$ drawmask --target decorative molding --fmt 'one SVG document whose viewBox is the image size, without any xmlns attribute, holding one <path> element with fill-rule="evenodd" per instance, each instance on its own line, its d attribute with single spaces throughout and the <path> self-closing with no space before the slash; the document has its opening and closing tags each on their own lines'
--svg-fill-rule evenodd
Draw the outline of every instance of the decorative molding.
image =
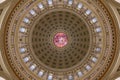
<svg viewBox="0 0 120 80">
<path fill-rule="evenodd" d="M 76 6 L 76 4 L 71 6 L 71 2 L 69 2 L 69 6 L 67 2 L 64 3 L 66 4 L 61 5 L 62 0 L 60 0 L 60 4 L 57 1 L 56 3 L 58 3 L 58 6 L 55 4 L 54 7 L 50 5 L 50 6 L 43 0 L 43 4 L 46 4 L 46 10 L 42 10 L 43 8 L 43 6 L 41 5 L 38 6 L 41 8 L 41 10 L 37 7 L 35 6 L 34 10 L 37 11 L 37 13 L 41 15 L 42 11 L 45 12 L 46 12 L 53 9 L 62 8 L 72 10 L 77 12 L 83 17 L 85 17 L 86 21 L 91 28 L 92 26 L 92 33 L 95 38 L 94 43 L 91 50 L 92 53 L 91 54 L 84 62 L 83 60 L 84 63 L 81 68 L 80 66 L 74 67 L 75 68 L 71 71 L 70 71 L 63 73 L 61 78 L 61 76 L 57 76 L 60 74 L 56 74 L 56 72 L 51 70 L 48 68 L 42 68 L 46 70 L 43 70 L 46 72 L 42 78 L 45 79 L 48 77 L 51 72 L 55 79 L 63 79 L 69 78 L 68 77 L 68 75 L 74 75 L 75 79 L 82 79 L 76 74 L 77 72 L 77 71 L 81 70 L 85 76 L 86 77 L 82 77 L 86 80 L 90 79 L 91 80 L 98 80 L 102 78 L 109 68 L 116 52 L 117 38 L 116 32 L 117 32 L 113 22 L 111 16 L 103 4 L 98 0 L 97 2 L 97 0 L 92 4 L 91 5 L 92 1 L 87 2 L 89 1 L 82 2 L 92 6 L 96 12 L 97 13 L 93 12 L 91 16 L 86 15 L 88 14 L 89 14 L 89 10 L 85 15 L 85 11 L 91 6 L 87 7 L 83 7 L 81 11 L 79 11 L 80 9 L 77 10 L 75 6 Z M 22 0 L 16 6 L 9 17 L 8 21 L 5 27 L 4 38 L 4 47 L 6 56 L 11 67 L 17 76 L 21 79 L 38 79 L 38 71 L 43 67 L 38 64 L 35 64 L 38 62 L 33 58 L 31 58 L 30 61 L 23 63 L 24 58 L 26 62 L 31 56 L 25 59 L 26 55 L 27 56 L 31 54 L 32 54 L 31 50 L 25 51 L 30 48 L 28 46 L 26 50 L 24 47 L 26 46 L 25 41 L 28 40 L 28 36 L 27 34 L 29 33 L 31 26 L 33 20 L 34 22 L 35 17 L 33 18 L 34 15 L 31 17 L 29 13 L 27 13 L 25 9 L 30 10 L 31 7 L 33 10 L 33 4 L 35 5 L 39 3 L 39 2 L 36 1 Z M 97 65 L 96 64 L 94 61 L 95 61 L 95 57 L 94 60 L 92 62 L 91 59 L 94 56 L 100 59 Z M 95 29 L 100 26 L 103 31 L 99 32 L 96 32 Z M 24 22 L 22 21 L 20 22 L 19 20 L 24 20 L 24 17 L 26 17 L 25 21 Z M 98 20 L 96 23 L 96 19 L 93 18 L 97 16 Z M 22 26 L 22 28 L 21 33 L 19 30 L 21 27 Z M 29 25 L 29 20 L 31 20 L 30 24 Z M 28 70 L 31 69 L 32 69 L 32 71 Z M 76 3 L 77 0 L 75 0 Z M 51 3 L 52 2 L 48 3 L 51 4 Z M 21 25 L 24 25 L 24 28 L 23 26 Z M 27 31 L 24 30 L 27 29 Z M 99 29 L 96 30 L 99 31 Z M 100 24 L 99 22 L 100 19 Z M 32 63 L 35 62 L 34 64 Z M 92 71 L 91 69 L 92 67 Z"/>
</svg>

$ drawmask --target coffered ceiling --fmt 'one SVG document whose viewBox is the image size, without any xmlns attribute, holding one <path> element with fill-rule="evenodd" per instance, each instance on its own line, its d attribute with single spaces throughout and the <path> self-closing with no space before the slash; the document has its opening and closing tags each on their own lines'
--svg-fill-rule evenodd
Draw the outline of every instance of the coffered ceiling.
<svg viewBox="0 0 120 80">
<path fill-rule="evenodd" d="M 9 3 L 8 11 L 6 7 L 6 14 L 2 14 L 5 13 L 5 6 L 1 8 L 0 14 L 5 16 L 1 22 L 1 27 L 0 36 L 1 34 L 0 44 L 1 52 L 3 57 L 4 65 L 7 65 L 6 68 L 9 74 L 10 71 L 16 78 L 14 79 L 23 80 L 100 80 L 109 79 L 108 77 L 114 73 L 112 72 L 116 72 L 115 68 L 119 68 L 119 64 L 117 65 L 119 61 L 119 26 L 117 21 L 120 21 L 116 17 L 117 13 L 115 14 L 111 2 L 107 3 L 107 1 L 99 0 L 17 0 Z M 117 9 L 119 13 L 119 9 Z M 3 3 L 4 4 L 8 2 Z"/>
</svg>

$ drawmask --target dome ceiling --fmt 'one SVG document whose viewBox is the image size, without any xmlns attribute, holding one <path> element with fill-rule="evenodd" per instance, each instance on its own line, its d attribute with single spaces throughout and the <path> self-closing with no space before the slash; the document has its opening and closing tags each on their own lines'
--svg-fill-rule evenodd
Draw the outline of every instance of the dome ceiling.
<svg viewBox="0 0 120 80">
<path fill-rule="evenodd" d="M 116 33 L 117 31 L 112 20 L 112 18 L 109 12 L 104 5 L 100 0 L 91 1 L 85 0 L 41 0 L 43 1 L 37 0 L 20 0 L 11 12 L 5 26 L 4 31 L 5 29 L 4 36 L 4 43 L 3 41 L 5 53 L 9 63 L 10 64 L 12 69 L 18 77 L 19 79 L 24 80 L 39 80 L 37 79 L 44 80 L 80 80 L 78 79 L 87 80 L 100 80 L 105 74 L 111 65 L 112 62 L 114 58 L 114 56 L 116 52 L 117 40 Z"/>
<path fill-rule="evenodd" d="M 71 67 L 79 63 L 85 56 L 88 52 L 89 47 L 90 43 L 90 35 L 88 29 L 86 25 L 79 17 L 72 13 L 65 11 L 59 10 L 61 11 L 54 11 L 49 13 L 42 17 L 41 18 L 37 23 L 35 27 L 33 29 L 33 33 L 31 30 L 32 36 L 31 35 L 32 40 L 33 52 L 34 52 L 37 58 L 36 59 L 38 58 L 40 62 L 42 62 L 48 66 L 52 68 L 63 69 Z M 56 46 L 57 42 L 55 45 L 54 40 L 55 34 L 57 38 L 59 37 L 59 33 L 66 33 L 62 35 L 64 36 L 64 35 L 68 38 L 66 46 L 60 46 L 62 47 Z M 56 35 L 57 33 L 58 35 L 58 36 Z"/>
</svg>

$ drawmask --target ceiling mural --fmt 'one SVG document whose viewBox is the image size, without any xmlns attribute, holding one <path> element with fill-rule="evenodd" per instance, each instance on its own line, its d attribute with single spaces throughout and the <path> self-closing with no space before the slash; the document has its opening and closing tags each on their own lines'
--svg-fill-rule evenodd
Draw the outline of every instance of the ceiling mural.
<svg viewBox="0 0 120 80">
<path fill-rule="evenodd" d="M 3 37 L 3 42 L 1 42 L 5 55 L 10 66 L 13 71 L 17 77 L 21 80 L 102 80 L 105 75 L 109 69 L 118 51 L 118 30 L 115 25 L 112 17 L 109 11 L 101 0 L 19 0 L 15 6 L 10 13 L 5 26 L 3 29 L 4 33 L 3 32 L 4 39 Z"/>
</svg>

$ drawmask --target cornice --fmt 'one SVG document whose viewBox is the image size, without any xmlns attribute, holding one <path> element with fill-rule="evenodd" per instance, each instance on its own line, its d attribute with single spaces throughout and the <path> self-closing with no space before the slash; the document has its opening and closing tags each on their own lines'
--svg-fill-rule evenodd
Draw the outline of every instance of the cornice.
<svg viewBox="0 0 120 80">
<path fill-rule="evenodd" d="M 108 2 L 110 1 L 106 1 L 106 5 L 108 5 L 108 7 L 107 7 L 110 13 L 113 20 L 114 24 L 115 25 L 117 30 L 118 44 L 120 44 L 119 41 L 120 43 L 120 23 L 119 25 L 120 21 L 120 17 L 119 19 L 120 15 L 118 13 L 116 8 L 117 8 L 115 4 L 116 4 L 116 3 L 112 1 Z M 115 73 L 116 73 L 118 66 L 119 68 L 120 62 L 120 50 L 119 52 L 120 46 L 118 46 L 118 50 L 117 53 L 118 53 L 115 57 L 112 65 L 109 72 L 108 71 L 109 77 L 113 75 Z"/>
</svg>

